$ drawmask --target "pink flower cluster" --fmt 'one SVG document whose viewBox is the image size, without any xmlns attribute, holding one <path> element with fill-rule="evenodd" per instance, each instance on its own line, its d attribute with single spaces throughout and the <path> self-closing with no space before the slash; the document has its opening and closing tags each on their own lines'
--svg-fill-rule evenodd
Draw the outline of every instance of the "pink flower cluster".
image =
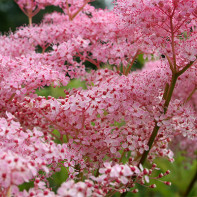
<svg viewBox="0 0 197 197">
<path fill-rule="evenodd" d="M 172 162 L 174 158 L 174 152 L 180 143 L 186 154 L 195 159 L 195 151 L 197 135 L 197 66 L 196 62 L 197 50 L 196 10 L 197 2 L 193 0 L 166 0 L 143 0 L 139 1 L 127 0 L 117 0 L 113 11 L 105 10 L 97 10 L 88 4 L 88 0 L 73 1 L 51 0 L 17 0 L 18 5 L 30 19 L 29 26 L 22 27 L 6 36 L 0 36 L 0 94 L 0 196 L 55 196 L 59 197 L 68 196 L 111 196 L 117 192 L 124 194 L 132 189 L 133 194 L 138 192 L 134 185 L 140 184 L 146 187 L 155 188 L 155 184 L 149 185 L 149 179 L 159 179 L 169 174 L 169 170 L 154 177 L 153 171 L 159 170 L 153 162 L 155 158 L 162 157 L 168 158 Z M 65 90 L 65 96 L 59 98 L 38 96 L 35 91 L 48 86 L 66 86 L 71 80 L 77 78 L 86 82 L 86 89 Z M 64 13 L 54 13 L 46 15 L 41 24 L 32 24 L 32 18 L 40 9 L 44 9 L 48 5 L 60 6 Z M 52 191 L 49 181 L 50 177 L 63 168 L 66 169 L 65 180 L 56 191 Z M 143 69 L 130 72 L 138 57 L 142 53 L 146 62 Z M 24 183 L 34 181 L 34 187 L 28 190 L 19 191 L 18 186 Z M 86 71 L 86 62 L 92 63 L 97 70 Z M 172 140 L 177 140 L 176 147 L 169 146 Z M 152 167 L 145 169 L 145 161 L 151 163 Z M 191 142 L 195 145 L 191 148 L 187 145 Z M 109 64 L 113 69 L 103 68 Z M 160 180 L 167 185 L 171 183 Z"/>
</svg>

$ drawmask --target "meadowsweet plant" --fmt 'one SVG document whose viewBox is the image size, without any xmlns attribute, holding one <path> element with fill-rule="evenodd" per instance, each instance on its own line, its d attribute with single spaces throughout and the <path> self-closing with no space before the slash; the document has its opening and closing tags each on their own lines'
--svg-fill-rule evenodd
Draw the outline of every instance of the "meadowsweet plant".
<svg viewBox="0 0 197 197">
<path fill-rule="evenodd" d="M 125 197 L 128 192 L 138 193 L 137 184 L 154 189 L 159 181 L 169 186 L 172 184 L 164 179 L 171 171 L 161 173 L 154 160 L 159 157 L 166 158 L 172 163 L 176 152 L 179 147 L 192 159 L 196 159 L 197 139 L 197 41 L 197 0 L 115 0 L 113 10 L 97 10 L 89 4 L 91 0 L 14 0 L 29 19 L 29 25 L 20 27 L 14 32 L 0 36 L 0 127 L 0 196 L 5 197 L 17 196 L 15 197 L 46 196 L 52 197 L 113 196 L 116 192 Z M 54 87 L 65 86 L 73 79 L 79 79 L 86 82 L 86 89 L 79 88 L 65 91 L 65 96 L 60 98 L 38 96 L 35 91 L 48 86 Z M 45 15 L 40 24 L 33 24 L 33 16 L 49 5 L 57 6 L 63 9 L 61 13 L 56 12 Z M 60 171 L 65 181 L 55 190 L 50 184 L 51 176 Z M 133 66 L 138 58 L 142 53 L 146 62 L 143 69 L 131 72 Z M 20 190 L 20 185 L 26 182 L 33 184 L 29 190 Z M 95 66 L 95 70 L 88 70 L 84 65 L 88 62 Z M 110 69 L 104 65 L 111 65 Z"/>
</svg>

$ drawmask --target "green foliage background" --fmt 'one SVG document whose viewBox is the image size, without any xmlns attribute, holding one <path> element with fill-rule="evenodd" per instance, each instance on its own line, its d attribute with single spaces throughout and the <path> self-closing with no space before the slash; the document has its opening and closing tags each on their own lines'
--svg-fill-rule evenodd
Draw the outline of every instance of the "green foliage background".
<svg viewBox="0 0 197 197">
<path fill-rule="evenodd" d="M 158 159 L 155 161 L 159 166 L 161 171 L 164 172 L 169 169 L 172 173 L 163 179 L 167 180 L 172 182 L 172 186 L 168 186 L 158 181 L 157 188 L 153 189 L 147 188 L 143 186 L 137 185 L 140 192 L 137 194 L 128 193 L 127 197 L 131 196 L 140 197 L 180 197 L 184 196 L 186 189 L 194 175 L 197 170 L 197 160 L 192 163 L 188 161 L 183 156 L 177 155 L 174 163 L 170 163 L 170 162 L 164 159 Z M 28 21 L 27 17 L 23 13 L 18 7 L 13 0 L 0 0 L 0 32 L 3 34 L 10 31 L 15 31 L 19 26 L 23 25 L 27 25 Z M 86 88 L 85 83 L 79 80 L 74 79 L 65 87 L 56 88 L 48 87 L 37 91 L 37 95 L 46 96 L 50 95 L 57 98 L 61 96 L 65 97 L 64 88 L 69 89 L 81 87 L 85 89 Z M 52 188 L 55 190 L 60 186 L 62 182 L 66 180 L 67 176 L 67 172 L 65 168 L 61 168 L 61 172 L 58 172 L 51 177 L 49 181 Z M 40 11 L 38 15 L 33 18 L 33 23 L 39 23 L 45 13 L 53 12 L 54 10 L 59 11 L 56 7 L 50 6 L 45 9 Z M 142 68 L 144 61 L 141 55 L 133 68 L 134 71 L 137 68 Z M 105 8 L 104 0 L 98 0 L 93 3 L 93 5 L 98 8 Z M 197 197 L 197 181 L 193 188 L 188 197 Z M 26 183 L 20 186 L 21 190 L 29 188 L 33 186 L 33 183 Z M 119 193 L 114 196 L 119 197 Z"/>
<path fill-rule="evenodd" d="M 28 24 L 28 19 L 13 0 L 0 0 L 0 31 L 1 33 L 5 33 L 9 31 L 15 31 L 17 27 Z M 33 17 L 33 23 L 39 23 L 45 13 L 49 13 L 55 11 L 61 11 L 61 9 L 59 9 L 56 7 L 52 6 L 48 6 L 45 10 L 41 10 L 37 15 Z M 106 6 L 106 5 L 104 0 L 96 0 L 91 4 L 93 5 L 97 8 L 105 8 Z"/>
</svg>

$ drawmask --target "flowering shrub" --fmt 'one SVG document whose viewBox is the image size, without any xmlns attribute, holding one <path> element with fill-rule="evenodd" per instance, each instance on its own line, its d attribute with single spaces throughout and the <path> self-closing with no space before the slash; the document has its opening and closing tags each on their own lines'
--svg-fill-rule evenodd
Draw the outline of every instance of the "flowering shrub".
<svg viewBox="0 0 197 197">
<path fill-rule="evenodd" d="M 19 6 L 29 19 L 29 26 L 21 26 L 14 32 L 0 37 L 1 46 L 0 51 L 0 92 L 1 109 L 0 126 L 0 196 L 63 196 L 112 196 L 118 191 L 123 197 L 130 191 L 137 193 L 136 183 L 151 188 L 156 188 L 157 180 L 169 174 L 169 169 L 164 173 L 153 173 L 159 170 L 154 162 L 155 158 L 164 157 L 173 163 L 174 157 L 174 152 L 180 145 L 183 152 L 191 158 L 196 159 L 197 129 L 197 66 L 196 62 L 197 52 L 197 32 L 196 28 L 197 18 L 197 2 L 193 0 L 117 0 L 113 11 L 105 10 L 97 10 L 89 4 L 90 0 L 15 0 Z M 65 96 L 59 98 L 38 96 L 35 91 L 46 86 L 66 86 L 74 77 L 86 81 L 86 89 L 65 90 Z M 45 15 L 41 24 L 32 24 L 32 17 L 48 5 L 59 6 L 63 12 L 59 13 L 55 12 Z M 49 182 L 50 177 L 63 168 L 66 169 L 65 177 L 66 181 L 55 191 L 51 189 Z M 144 59 L 148 60 L 142 70 L 131 72 L 132 67 L 140 54 L 144 54 Z M 34 186 L 27 191 L 20 191 L 19 186 L 26 182 L 33 182 Z M 92 63 L 96 69 L 87 72 L 85 65 L 86 61 Z M 167 185 L 171 185 L 165 178 L 160 181 Z M 113 69 L 104 68 L 105 64 L 110 64 Z M 156 180 L 154 184 L 150 183 L 150 179 Z M 176 145 L 170 146 L 172 140 Z M 40 54 L 38 48 L 42 49 Z"/>
</svg>

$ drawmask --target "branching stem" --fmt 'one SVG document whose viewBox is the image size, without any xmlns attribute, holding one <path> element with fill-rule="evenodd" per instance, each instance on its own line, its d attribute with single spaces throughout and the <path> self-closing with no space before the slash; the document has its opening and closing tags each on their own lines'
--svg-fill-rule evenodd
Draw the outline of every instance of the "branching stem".
<svg viewBox="0 0 197 197">
<path fill-rule="evenodd" d="M 139 54 L 140 54 L 140 50 L 138 49 L 131 62 L 128 68 L 126 69 L 125 73 L 126 77 L 129 73 L 132 67 L 134 62 Z"/>
<path fill-rule="evenodd" d="M 166 114 L 168 109 L 169 104 L 171 100 L 176 83 L 179 76 L 181 75 L 188 69 L 192 66 L 195 61 L 193 61 L 191 62 L 185 66 L 182 70 L 178 72 L 172 73 L 172 77 L 170 85 L 168 89 L 167 94 L 164 105 L 163 110 L 164 108 L 164 112 L 162 113 Z M 140 160 L 138 164 L 138 167 L 141 163 L 142 165 L 144 164 L 151 149 L 156 137 L 158 132 L 160 128 L 157 124 L 157 121 L 155 121 L 155 125 L 153 129 L 153 130 L 148 142 L 149 149 L 148 151 L 144 151 Z M 120 197 L 124 197 L 129 192 L 123 192 Z M 164 93 L 165 95 L 165 92 Z"/>
</svg>

